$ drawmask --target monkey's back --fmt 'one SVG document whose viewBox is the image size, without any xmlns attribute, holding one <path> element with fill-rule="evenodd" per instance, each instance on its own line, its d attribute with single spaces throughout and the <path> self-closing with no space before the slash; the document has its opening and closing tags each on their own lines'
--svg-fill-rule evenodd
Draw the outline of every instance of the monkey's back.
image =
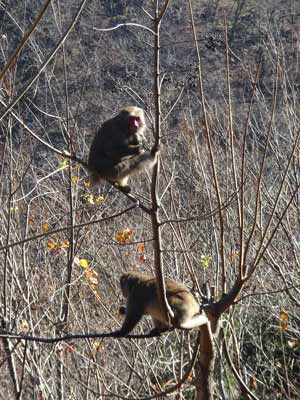
<svg viewBox="0 0 300 400">
<path fill-rule="evenodd" d="M 143 313 L 149 314 L 156 319 L 162 322 L 165 322 L 161 311 L 156 289 L 156 277 L 150 274 L 133 271 L 123 275 L 127 281 L 129 291 L 134 291 L 137 299 L 144 299 L 145 308 Z M 182 323 L 200 312 L 200 307 L 194 296 L 186 286 L 173 280 L 167 278 L 165 281 L 166 287 L 166 293 L 168 302 L 174 314 L 175 323 L 179 326 Z"/>
<path fill-rule="evenodd" d="M 108 157 L 111 151 L 116 143 L 122 144 L 126 144 L 126 139 L 124 134 L 120 128 L 117 122 L 116 117 L 109 120 L 105 121 L 98 131 L 96 133 L 92 142 L 89 155 L 89 160 L 90 166 L 94 160 L 100 157 Z"/>
</svg>

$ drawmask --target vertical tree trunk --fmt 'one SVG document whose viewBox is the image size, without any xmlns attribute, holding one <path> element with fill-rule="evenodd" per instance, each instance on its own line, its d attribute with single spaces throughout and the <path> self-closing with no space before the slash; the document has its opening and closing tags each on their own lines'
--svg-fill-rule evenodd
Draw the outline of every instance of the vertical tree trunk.
<svg viewBox="0 0 300 400">
<path fill-rule="evenodd" d="M 195 381 L 196 391 L 195 400 L 213 400 L 214 384 L 214 376 L 213 376 L 216 353 L 214 342 L 214 336 L 216 336 L 217 332 L 218 321 L 216 320 L 201 327 L 200 349 L 200 353 L 197 361 L 195 367 Z"/>
</svg>

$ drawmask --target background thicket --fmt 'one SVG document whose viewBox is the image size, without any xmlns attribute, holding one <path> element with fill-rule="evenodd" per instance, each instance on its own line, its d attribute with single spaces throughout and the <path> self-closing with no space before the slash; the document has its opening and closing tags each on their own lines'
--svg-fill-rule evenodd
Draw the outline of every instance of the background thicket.
<svg viewBox="0 0 300 400">
<path fill-rule="evenodd" d="M 162 134 L 161 166 L 158 191 L 161 202 L 162 234 L 162 251 L 165 275 L 185 283 L 197 293 L 195 282 L 215 287 L 219 297 L 231 287 L 238 273 L 243 241 L 249 240 L 244 266 L 256 268 L 235 304 L 222 318 L 223 335 L 230 358 L 242 380 L 259 399 L 298 399 L 300 395 L 300 307 L 299 246 L 300 219 L 299 190 L 299 146 L 293 147 L 299 133 L 300 47 L 300 18 L 298 1 L 193 0 L 192 4 L 201 62 L 206 114 L 201 103 L 198 62 L 188 3 L 175 0 L 170 3 L 161 24 L 160 73 L 161 82 Z M 125 196 L 104 182 L 98 196 L 92 197 L 86 171 L 78 164 L 69 162 L 39 140 L 61 151 L 69 151 L 84 159 L 97 127 L 126 104 L 138 105 L 146 111 L 149 143 L 153 143 L 154 105 L 154 55 L 151 15 L 154 1 L 148 0 L 114 1 L 87 1 L 67 38 L 44 68 L 45 63 L 71 24 L 82 1 L 50 1 L 43 17 L 7 70 L 3 70 L 47 1 L 0 1 L 0 71 L 0 125 L 0 194 L 1 300 L 0 311 L 2 331 L 51 338 L 62 334 L 104 332 L 113 331 L 123 322 L 117 311 L 122 302 L 118 281 L 121 274 L 127 270 L 154 271 L 151 219 Z M 45 399 L 93 399 L 122 396 L 137 398 L 165 390 L 182 376 L 191 355 L 195 334 L 174 331 L 161 337 L 144 340 L 86 339 L 51 344 L 3 339 L 0 345 L 1 387 L 0 398 Z M 251 399 L 237 380 L 226 358 L 223 340 L 216 341 L 217 357 L 214 374 L 216 399 Z M 134 195 L 146 205 L 150 204 L 150 175 L 145 174 L 132 181 Z M 195 392 L 192 374 L 186 383 L 169 398 L 192 399 Z M 207 218 L 200 217 L 218 208 L 218 193 L 224 203 L 234 199 L 222 212 Z M 244 195 L 242 235 L 237 204 L 243 186 Z M 145 318 L 135 332 L 148 332 L 152 323 Z M 214 165 L 207 145 L 208 126 Z M 228 57 L 226 62 L 226 26 L 228 38 Z M 219 186 L 216 192 L 215 172 Z M 227 75 L 229 70 L 230 96 Z"/>
</svg>

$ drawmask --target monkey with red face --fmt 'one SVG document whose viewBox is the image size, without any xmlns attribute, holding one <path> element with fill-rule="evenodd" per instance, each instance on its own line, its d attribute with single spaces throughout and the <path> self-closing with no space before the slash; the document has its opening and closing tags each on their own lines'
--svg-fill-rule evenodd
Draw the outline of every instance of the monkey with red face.
<svg viewBox="0 0 300 400">
<path fill-rule="evenodd" d="M 143 147 L 143 143 L 145 139 L 144 134 L 146 127 L 143 110 L 137 107 L 130 106 L 122 109 L 118 115 L 104 122 L 95 136 L 90 149 L 88 164 L 92 186 L 96 186 L 102 178 L 120 187 L 120 189 L 127 193 L 131 190 L 128 184 L 129 176 L 137 173 L 146 168 L 151 169 L 155 164 L 157 160 L 157 150 L 146 151 Z"/>
</svg>

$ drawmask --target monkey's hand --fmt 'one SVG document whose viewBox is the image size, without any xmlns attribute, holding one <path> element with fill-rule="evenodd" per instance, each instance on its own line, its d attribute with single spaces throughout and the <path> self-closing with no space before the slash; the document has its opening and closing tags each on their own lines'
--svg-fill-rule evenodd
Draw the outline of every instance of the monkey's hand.
<svg viewBox="0 0 300 400">
<path fill-rule="evenodd" d="M 140 146 L 145 150 L 149 152 L 150 152 L 150 147 L 148 141 L 147 142 L 146 138 L 142 138 L 144 139 L 140 142 Z"/>
<path fill-rule="evenodd" d="M 126 307 L 124 306 L 120 306 L 119 310 L 119 314 L 122 315 L 126 315 Z"/>
<path fill-rule="evenodd" d="M 128 185 L 119 185 L 121 184 L 117 182 L 113 184 L 115 185 L 114 186 L 120 191 L 126 194 L 130 193 L 131 189 L 132 188 Z"/>
<path fill-rule="evenodd" d="M 143 152 L 141 145 L 118 145 L 120 146 L 116 146 L 113 150 L 107 151 L 106 150 L 105 157 L 108 159 L 112 160 L 114 164 L 117 164 L 126 158 L 138 155 L 142 152 Z"/>
</svg>

